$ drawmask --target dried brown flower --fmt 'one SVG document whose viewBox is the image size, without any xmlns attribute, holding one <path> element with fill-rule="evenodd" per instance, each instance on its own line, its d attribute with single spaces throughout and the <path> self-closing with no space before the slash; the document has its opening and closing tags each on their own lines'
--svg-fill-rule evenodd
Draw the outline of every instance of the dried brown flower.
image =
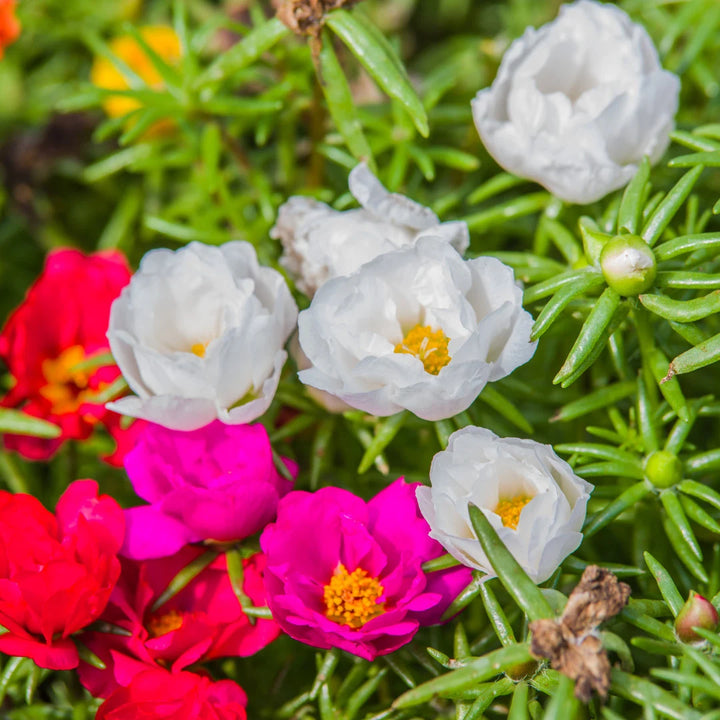
<svg viewBox="0 0 720 720">
<path fill-rule="evenodd" d="M 324 23 L 326 13 L 336 9 L 351 6 L 360 0 L 274 0 L 277 17 L 294 32 L 301 35 L 308 35 L 317 40 L 318 39 Z"/>
<path fill-rule="evenodd" d="M 610 683 L 610 666 L 607 654 L 597 636 L 592 634 L 598 625 L 619 613 L 626 604 L 631 591 L 628 585 L 619 581 L 610 571 L 591 565 L 586 568 L 579 583 L 574 589 L 559 620 L 544 619 L 531 622 L 529 626 L 533 634 L 531 648 L 533 654 L 550 659 L 552 667 L 576 681 L 575 696 L 584 702 L 588 702 L 594 689 L 603 700 L 607 695 Z"/>
</svg>

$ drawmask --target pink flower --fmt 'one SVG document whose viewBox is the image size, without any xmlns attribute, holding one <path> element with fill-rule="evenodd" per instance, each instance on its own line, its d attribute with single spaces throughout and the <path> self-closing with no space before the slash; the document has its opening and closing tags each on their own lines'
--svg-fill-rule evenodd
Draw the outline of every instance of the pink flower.
<svg viewBox="0 0 720 720">
<path fill-rule="evenodd" d="M 423 562 L 443 554 L 442 546 L 428 536 L 429 526 L 420 515 L 415 497 L 415 488 L 420 484 L 406 484 L 401 477 L 367 503 L 348 491 L 332 487 L 324 488 L 315 493 L 292 492 L 280 501 L 277 521 L 266 528 L 261 537 L 261 546 L 267 556 L 265 578 L 269 608 L 283 630 L 295 639 L 319 648 L 337 647 L 370 660 L 393 651 L 410 641 L 420 627 L 439 622 L 442 614 L 472 576 L 469 569 L 462 567 L 425 574 L 420 567 Z"/>
<path fill-rule="evenodd" d="M 31 658 L 41 667 L 53 669 L 71 669 L 78 665 L 78 652 L 70 636 L 97 619 L 104 609 L 120 573 L 120 564 L 116 556 L 122 542 L 124 526 L 122 510 L 111 497 L 97 494 L 98 484 L 91 480 L 80 480 L 71 484 L 57 503 L 55 516 L 49 512 L 33 496 L 0 492 L 0 624 L 8 631 L 0 636 L 0 652 Z"/>
<path fill-rule="evenodd" d="M 50 253 L 41 274 L 30 288 L 24 301 L 10 316 L 0 335 L 0 357 L 6 364 L 16 383 L 0 401 L 0 405 L 20 409 L 29 415 L 47 420 L 61 427 L 61 437 L 52 440 L 12 434 L 4 434 L 4 445 L 29 459 L 46 461 L 66 439 L 86 439 L 99 422 L 107 425 L 115 439 L 122 443 L 124 431 L 119 428 L 120 416 L 94 401 L 93 396 L 109 386 L 121 374 L 114 362 L 92 370 L 77 370 L 76 366 L 91 356 L 109 350 L 107 334 L 110 306 L 130 279 L 130 271 L 124 256 L 114 251 L 86 255 L 75 249 L 60 249 Z M 110 461 L 119 459 L 115 454 Z"/>
<path fill-rule="evenodd" d="M 101 619 L 128 634 L 93 631 L 85 633 L 81 639 L 106 665 L 104 671 L 82 662 L 79 668 L 81 682 L 95 697 L 107 697 L 119 686 L 128 686 L 136 674 L 152 668 L 165 667 L 177 672 L 197 662 L 228 656 L 249 656 L 259 651 L 279 635 L 280 629 L 273 620 L 258 619 L 253 625 L 243 611 L 233 591 L 227 572 L 225 554 L 220 554 L 183 589 L 158 607 L 153 607 L 173 578 L 188 564 L 204 553 L 202 548 L 188 546 L 172 557 L 142 562 L 123 559 L 121 578 Z M 265 562 L 264 555 L 257 554 L 243 562 L 244 572 L 243 590 L 255 606 L 264 606 L 266 601 L 262 574 Z"/>
<path fill-rule="evenodd" d="M 292 483 L 281 476 L 273 465 L 272 450 L 265 428 L 261 425 L 228 425 L 216 421 L 198 430 L 183 432 L 149 424 L 134 448 L 125 458 L 125 468 L 137 494 L 151 504 L 126 510 L 127 531 L 123 554 L 134 559 L 145 559 L 171 555 L 188 543 L 210 540 L 221 543 L 241 540 L 259 531 L 275 517 L 279 498 L 291 489 Z M 286 460 L 292 471 L 297 469 Z"/>
<path fill-rule="evenodd" d="M 144 671 L 135 677 L 129 687 L 119 687 L 98 709 L 96 720 L 246 720 L 246 694 L 237 684 L 229 680 L 214 682 L 210 678 L 187 672 L 172 673 L 161 669 Z"/>
</svg>

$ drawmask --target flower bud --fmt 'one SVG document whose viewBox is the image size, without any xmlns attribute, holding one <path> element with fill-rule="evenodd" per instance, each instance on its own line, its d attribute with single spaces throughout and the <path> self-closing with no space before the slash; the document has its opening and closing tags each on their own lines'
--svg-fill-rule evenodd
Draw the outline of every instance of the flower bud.
<svg viewBox="0 0 720 720">
<path fill-rule="evenodd" d="M 606 243 L 600 255 L 600 265 L 605 279 L 609 286 L 621 295 L 626 296 L 636 295 L 646 291 L 653 285 L 656 275 L 656 261 L 653 251 L 640 237 L 633 235 L 625 235 L 616 237 Z"/>
<path fill-rule="evenodd" d="M 679 613 L 675 621 L 675 628 L 677 636 L 682 642 L 691 643 L 703 642 L 703 639 L 692 629 L 696 627 L 712 631 L 716 630 L 719 618 L 717 610 L 707 599 L 691 590 L 688 599 Z"/>
<path fill-rule="evenodd" d="M 659 450 L 651 453 L 646 459 L 644 471 L 646 479 L 656 487 L 661 488 L 669 488 L 681 481 L 683 468 L 682 463 L 674 453 L 663 450 Z"/>
</svg>

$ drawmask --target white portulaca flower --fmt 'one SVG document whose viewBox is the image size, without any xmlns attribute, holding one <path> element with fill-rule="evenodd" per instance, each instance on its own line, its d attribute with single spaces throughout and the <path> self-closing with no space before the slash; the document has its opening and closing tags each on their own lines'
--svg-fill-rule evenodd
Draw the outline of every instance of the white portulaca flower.
<svg viewBox="0 0 720 720">
<path fill-rule="evenodd" d="M 175 252 L 165 249 L 152 250 L 143 257 L 140 267 L 111 308 L 108 337 L 112 353 L 134 395 L 107 404 L 110 409 L 129 416 L 146 419 L 172 429 L 189 430 L 200 428 L 217 418 L 228 424 L 248 423 L 265 412 L 274 396 L 287 355 L 283 347 L 296 324 L 297 307 L 282 276 L 271 268 L 259 266 L 253 245 L 237 241 L 215 247 L 193 242 Z"/>
<path fill-rule="evenodd" d="M 522 307 L 522 291 L 514 281 L 512 270 L 495 258 L 483 257 L 465 260 L 445 241 L 428 237 L 419 239 L 414 246 L 382 255 L 367 263 L 352 275 L 330 279 L 318 289 L 309 308 L 299 314 L 299 343 L 313 367 L 298 372 L 303 383 L 329 393 L 353 407 L 375 415 L 385 416 L 407 409 L 426 421 L 450 417 L 468 408 L 488 381 L 498 380 L 533 357 L 536 344 L 529 340 L 533 319 Z"/>
<path fill-rule="evenodd" d="M 311 297 L 320 286 L 330 278 L 350 274 L 363 264 L 386 252 L 413 245 L 420 237 L 429 235 L 443 239 L 463 254 L 469 245 L 469 234 L 466 222 L 456 221 L 441 223 L 433 211 L 399 194 L 389 193 L 364 163 L 360 163 L 349 174 L 349 189 L 362 208 L 338 211 L 321 202 L 305 196 L 293 196 L 280 207 L 277 222 L 270 232 L 271 237 L 281 240 L 284 251 L 279 263 L 287 269 L 301 291 Z"/>
<path fill-rule="evenodd" d="M 526 439 L 500 438 L 487 429 L 470 426 L 451 434 L 447 448 L 434 456 L 430 471 L 431 487 L 418 487 L 417 498 L 420 509 L 431 529 L 430 535 L 461 563 L 494 576 L 494 571 L 473 530 L 469 515 L 470 502 L 480 508 L 516 560 L 537 584 L 548 579 L 564 559 L 581 544 L 587 502 L 593 486 L 577 476 L 569 465 L 557 456 L 550 446 Z"/>
<path fill-rule="evenodd" d="M 661 68 L 656 49 L 644 28 L 630 20 L 626 13 L 614 5 L 587 0 L 561 6 L 558 18 L 539 29 L 530 28 L 507 49 L 492 87 L 480 91 L 472 103 L 475 124 L 488 151 L 505 170 L 536 181 L 565 201 L 589 204 L 629 182 L 645 154 L 655 163 L 667 148 L 677 109 L 680 84 L 678 77 Z"/>
</svg>

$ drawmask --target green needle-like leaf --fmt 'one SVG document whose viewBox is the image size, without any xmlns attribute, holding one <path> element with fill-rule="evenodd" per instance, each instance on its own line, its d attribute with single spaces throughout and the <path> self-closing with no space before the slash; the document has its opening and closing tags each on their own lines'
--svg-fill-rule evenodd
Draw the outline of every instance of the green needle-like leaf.
<svg viewBox="0 0 720 720">
<path fill-rule="evenodd" d="M 349 149 L 358 160 L 366 160 L 373 165 L 372 152 L 364 134 L 352 97 L 351 91 L 344 73 L 333 48 L 332 38 L 328 32 L 324 31 L 322 37 L 322 45 L 319 55 L 319 71 L 318 78 L 332 118 Z"/>
<path fill-rule="evenodd" d="M 608 286 L 594 305 L 583 326 L 561 369 L 553 380 L 553 384 L 562 384 L 564 388 L 567 382 L 587 361 L 607 339 L 613 320 L 621 306 L 621 299 L 618 293 Z"/>
<path fill-rule="evenodd" d="M 480 591 L 488 618 L 489 618 L 502 645 L 507 647 L 516 643 L 514 632 L 499 602 L 490 588 L 488 583 L 485 583 L 480 586 Z"/>
<path fill-rule="evenodd" d="M 671 378 L 675 375 L 679 375 L 689 373 L 716 362 L 720 359 L 720 334 L 716 334 L 710 338 L 696 345 L 673 359 L 669 365 L 667 377 Z"/>
<path fill-rule="evenodd" d="M 390 443 L 405 423 L 409 416 L 408 411 L 402 411 L 390 417 L 378 425 L 376 432 L 370 443 L 367 447 L 358 468 L 358 473 L 361 474 L 365 472 L 370 468 L 377 458 Z"/>
<path fill-rule="evenodd" d="M 672 693 L 649 681 L 616 669 L 612 669 L 612 676 L 611 691 L 641 705 L 653 707 L 659 712 L 674 720 L 700 720 L 701 714 L 676 698 Z"/>
<path fill-rule="evenodd" d="M 530 620 L 553 617 L 552 608 L 538 587 L 528 576 L 501 540 L 481 509 L 471 503 L 469 507 L 470 519 L 477 537 L 495 572 L 506 589 L 526 614 Z"/>
<path fill-rule="evenodd" d="M 218 553 L 213 550 L 208 550 L 197 557 L 181 569 L 170 582 L 165 590 L 156 600 L 151 609 L 154 612 L 183 589 L 196 577 L 217 558 Z"/>
<path fill-rule="evenodd" d="M 56 425 L 45 420 L 28 415 L 24 412 L 7 408 L 0 408 L 0 433 L 9 433 L 49 439 L 58 438 L 62 432 L 61 428 Z"/>
<path fill-rule="evenodd" d="M 197 80 L 196 87 L 200 88 L 210 82 L 222 81 L 235 75 L 241 70 L 254 62 L 282 38 L 290 33 L 290 29 L 277 18 L 273 18 L 256 27 L 239 42 L 221 54 L 217 58 Z"/>
<path fill-rule="evenodd" d="M 613 407 L 622 400 L 634 394 L 637 388 L 635 381 L 625 381 L 601 388 L 565 405 L 551 418 L 551 422 L 567 422 L 605 407 Z"/>
<path fill-rule="evenodd" d="M 403 105 L 421 135 L 427 137 L 429 133 L 427 114 L 421 101 L 413 88 L 401 62 L 388 43 L 377 43 L 377 38 L 371 24 L 359 13 L 345 11 L 340 9 L 328 14 L 326 18 L 326 24 L 344 43 L 378 84 L 380 88 Z"/>
<path fill-rule="evenodd" d="M 574 695 L 574 682 L 570 677 L 561 674 L 558 687 L 556 691 L 552 696 L 550 701 L 543 716 L 543 720 L 576 720 L 580 707 L 580 703 Z"/>
<path fill-rule="evenodd" d="M 655 314 L 668 320 L 685 323 L 700 320 L 720 311 L 720 289 L 707 295 L 690 300 L 674 300 L 665 295 L 651 294 L 640 295 L 639 299 L 643 306 Z"/>
<path fill-rule="evenodd" d="M 583 530 L 584 536 L 589 537 L 605 526 L 625 511 L 633 507 L 652 491 L 649 485 L 643 480 L 633 485 L 626 490 L 602 510 L 594 515 L 589 517 Z"/>
<path fill-rule="evenodd" d="M 637 234 L 639 229 L 643 206 L 647 193 L 647 185 L 650 173 L 650 163 L 648 157 L 644 156 L 635 175 L 624 191 L 618 214 L 617 226 L 619 231 L 626 231 L 631 234 Z"/>
<path fill-rule="evenodd" d="M 673 188 L 669 191 L 645 224 L 642 231 L 642 238 L 652 247 L 660 237 L 690 193 L 695 183 L 704 169 L 702 165 L 698 165 L 683 176 Z"/>
<path fill-rule="evenodd" d="M 604 279 L 601 273 L 593 270 L 587 270 L 572 283 L 564 284 L 544 307 L 532 327 L 531 340 L 535 340 L 541 337 L 551 326 L 573 299 L 598 288 L 604 285 Z"/>
<path fill-rule="evenodd" d="M 684 601 L 669 573 L 649 552 L 644 552 L 644 558 L 646 563 L 659 587 L 660 592 L 675 616 L 679 613 L 684 604 Z"/>
<path fill-rule="evenodd" d="M 470 688 L 485 680 L 496 676 L 514 666 L 524 664 L 532 660 L 532 656 L 527 645 L 522 644 L 501 648 L 482 657 L 470 661 L 463 667 L 433 679 L 406 692 L 394 701 L 393 707 L 398 709 L 412 707 L 427 702 L 436 696 L 446 695 Z"/>
</svg>

